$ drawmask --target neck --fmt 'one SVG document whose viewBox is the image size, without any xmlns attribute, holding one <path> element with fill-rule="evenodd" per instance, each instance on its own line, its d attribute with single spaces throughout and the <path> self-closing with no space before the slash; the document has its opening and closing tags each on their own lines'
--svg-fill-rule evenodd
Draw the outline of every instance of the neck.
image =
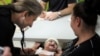
<svg viewBox="0 0 100 56">
<path fill-rule="evenodd" d="M 17 15 L 18 17 L 17 13 L 13 13 L 12 11 L 12 14 L 11 19 L 13 23 L 17 23 L 18 18 Z"/>
<path fill-rule="evenodd" d="M 12 13 L 11 18 L 12 22 L 15 23 L 15 18 L 14 13 Z"/>
<path fill-rule="evenodd" d="M 90 30 L 86 31 L 83 31 L 79 36 L 78 34 L 79 39 L 75 45 L 78 45 L 90 39 L 95 35 L 95 31 L 90 31 L 92 30 L 88 31 Z"/>
</svg>

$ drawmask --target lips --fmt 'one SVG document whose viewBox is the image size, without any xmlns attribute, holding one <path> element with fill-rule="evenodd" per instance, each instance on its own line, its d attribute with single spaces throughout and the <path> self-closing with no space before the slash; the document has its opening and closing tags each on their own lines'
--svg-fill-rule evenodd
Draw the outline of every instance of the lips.
<svg viewBox="0 0 100 56">
<path fill-rule="evenodd" d="M 54 48 L 56 47 L 53 45 L 48 45 L 50 46 Z"/>
</svg>

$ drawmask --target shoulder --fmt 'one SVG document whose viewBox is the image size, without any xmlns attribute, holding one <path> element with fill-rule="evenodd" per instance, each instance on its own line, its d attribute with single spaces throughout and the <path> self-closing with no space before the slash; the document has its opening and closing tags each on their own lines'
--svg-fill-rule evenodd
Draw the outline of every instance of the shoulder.
<svg viewBox="0 0 100 56">
<path fill-rule="evenodd" d="M 76 3 L 78 1 L 74 0 L 68 0 L 68 3 Z"/>
<path fill-rule="evenodd" d="M 92 39 L 95 43 L 96 42 L 100 43 L 100 36 L 97 34 L 95 34 Z"/>
<path fill-rule="evenodd" d="M 40 1 L 46 2 L 50 1 L 48 0 L 42 0 Z"/>
<path fill-rule="evenodd" d="M 1 6 L 0 7 L 0 15 L 9 15 L 11 11 L 8 7 L 8 5 L 3 5 Z"/>
<path fill-rule="evenodd" d="M 92 39 L 92 42 L 94 53 L 96 56 L 100 55 L 100 51 L 99 53 L 100 49 L 100 37 L 97 33 Z"/>
<path fill-rule="evenodd" d="M 91 38 L 92 42 L 91 40 L 94 50 L 99 50 L 100 52 L 100 36 L 97 34 L 96 33 L 92 39 Z"/>
</svg>

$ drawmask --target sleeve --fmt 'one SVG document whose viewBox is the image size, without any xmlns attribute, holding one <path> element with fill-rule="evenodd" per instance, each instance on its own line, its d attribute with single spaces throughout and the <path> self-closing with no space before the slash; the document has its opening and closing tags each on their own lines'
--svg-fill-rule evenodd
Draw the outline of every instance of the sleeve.
<svg viewBox="0 0 100 56">
<path fill-rule="evenodd" d="M 17 0 L 13 0 L 12 3 L 17 2 Z"/>
<path fill-rule="evenodd" d="M 76 0 L 68 0 L 68 4 L 71 3 L 76 3 Z"/>
<path fill-rule="evenodd" d="M 44 2 L 48 2 L 50 0 L 41 0 Z"/>
<path fill-rule="evenodd" d="M 21 49 L 17 47 L 14 47 L 14 53 L 12 54 L 16 55 L 20 55 L 20 53 Z"/>
<path fill-rule="evenodd" d="M 35 55 L 31 55 L 34 56 L 40 56 L 37 54 L 33 54 Z"/>
</svg>

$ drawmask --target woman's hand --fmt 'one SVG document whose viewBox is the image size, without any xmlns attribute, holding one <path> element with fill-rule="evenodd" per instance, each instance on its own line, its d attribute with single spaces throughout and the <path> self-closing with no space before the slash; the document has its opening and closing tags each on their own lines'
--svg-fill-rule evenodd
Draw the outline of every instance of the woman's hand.
<svg viewBox="0 0 100 56">
<path fill-rule="evenodd" d="M 32 55 L 35 54 L 36 51 L 39 46 L 40 46 L 40 43 L 36 42 L 34 43 L 34 46 L 32 48 L 24 48 L 25 53 L 21 50 L 21 55 L 25 55 L 28 54 L 28 55 Z M 25 54 L 26 53 L 26 54 Z"/>
<path fill-rule="evenodd" d="M 46 14 L 46 11 L 43 11 L 40 15 L 39 17 L 41 18 L 45 18 Z"/>
<path fill-rule="evenodd" d="M 57 19 L 59 16 L 58 12 L 53 12 L 49 11 L 51 12 L 47 12 L 44 18 L 44 19 L 52 21 L 53 20 Z"/>
<path fill-rule="evenodd" d="M 12 54 L 9 47 L 4 47 L 4 51 L 2 55 L 3 56 L 12 56 Z"/>
<path fill-rule="evenodd" d="M 42 18 L 46 20 L 50 20 L 51 21 L 57 19 L 59 16 L 58 12 L 54 12 L 50 11 L 49 12 L 43 11 L 40 16 L 40 18 Z"/>
<path fill-rule="evenodd" d="M 35 51 L 31 48 L 24 48 L 24 53 L 22 49 L 21 50 L 21 55 L 28 55 L 26 54 L 31 55 L 35 53 Z"/>
</svg>

